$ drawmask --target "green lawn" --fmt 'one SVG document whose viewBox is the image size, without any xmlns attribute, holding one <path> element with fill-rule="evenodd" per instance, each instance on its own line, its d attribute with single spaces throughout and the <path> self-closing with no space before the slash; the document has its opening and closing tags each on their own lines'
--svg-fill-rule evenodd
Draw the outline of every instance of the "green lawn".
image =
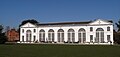
<svg viewBox="0 0 120 57">
<path fill-rule="evenodd" d="M 99 45 L 95 46 L 97 45 L 60 45 L 44 44 L 31 45 L 33 44 L 30 45 L 26 44 L 17 44 L 15 45 L 0 45 L 0 57 L 120 57 L 120 46 L 115 45 L 117 46 L 102 45 L 98 46 Z"/>
</svg>

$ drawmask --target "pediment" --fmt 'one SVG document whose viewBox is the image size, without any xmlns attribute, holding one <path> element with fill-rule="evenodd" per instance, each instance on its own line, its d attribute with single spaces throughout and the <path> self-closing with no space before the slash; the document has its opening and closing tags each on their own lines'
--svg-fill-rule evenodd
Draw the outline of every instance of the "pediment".
<svg viewBox="0 0 120 57">
<path fill-rule="evenodd" d="M 96 20 L 88 24 L 93 25 L 104 24 L 113 24 L 111 22 L 99 19 L 97 20 Z"/>
<path fill-rule="evenodd" d="M 28 22 L 28 23 L 25 24 L 20 27 L 35 27 L 37 26 L 33 24 Z"/>
</svg>

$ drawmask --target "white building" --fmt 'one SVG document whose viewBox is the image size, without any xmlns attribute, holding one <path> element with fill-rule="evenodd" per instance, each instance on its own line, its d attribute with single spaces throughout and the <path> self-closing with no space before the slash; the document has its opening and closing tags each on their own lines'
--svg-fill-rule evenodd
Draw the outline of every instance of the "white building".
<svg viewBox="0 0 120 57">
<path fill-rule="evenodd" d="M 35 24 L 29 23 L 29 22 L 25 24 L 20 27 L 20 43 L 64 43 L 62 44 L 67 43 L 71 43 L 86 44 L 113 44 L 113 25 L 112 21 L 107 21 L 98 19 L 98 20 L 91 21 L 81 22 L 68 22 L 52 23 L 47 23 Z"/>
</svg>

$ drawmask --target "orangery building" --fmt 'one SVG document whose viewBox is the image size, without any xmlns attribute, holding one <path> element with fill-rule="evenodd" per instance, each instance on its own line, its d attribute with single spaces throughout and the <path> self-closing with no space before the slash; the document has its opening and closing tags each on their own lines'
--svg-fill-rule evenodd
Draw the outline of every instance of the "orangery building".
<svg viewBox="0 0 120 57">
<path fill-rule="evenodd" d="M 20 43 L 56 43 L 61 44 L 68 43 L 72 44 L 76 43 L 81 44 L 113 44 L 113 22 L 110 20 L 104 20 L 98 19 L 93 21 L 77 22 L 63 22 L 47 23 L 33 24 L 29 22 L 25 24 L 20 27 Z"/>
</svg>

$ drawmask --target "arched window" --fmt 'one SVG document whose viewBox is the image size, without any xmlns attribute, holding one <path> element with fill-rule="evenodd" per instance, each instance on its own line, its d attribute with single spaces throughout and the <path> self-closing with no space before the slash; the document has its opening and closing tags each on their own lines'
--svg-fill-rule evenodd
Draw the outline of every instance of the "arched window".
<svg viewBox="0 0 120 57">
<path fill-rule="evenodd" d="M 59 29 L 58 32 L 58 42 L 64 42 L 64 30 L 63 29 Z"/>
<path fill-rule="evenodd" d="M 41 42 L 45 42 L 45 32 L 42 28 L 39 32 L 39 41 Z"/>
<path fill-rule="evenodd" d="M 50 42 L 54 42 L 54 30 L 52 29 L 51 28 L 48 32 L 48 41 Z"/>
<path fill-rule="evenodd" d="M 96 31 L 96 35 L 95 42 L 99 42 L 103 43 L 104 41 L 104 30 L 101 28 L 97 28 Z"/>
<path fill-rule="evenodd" d="M 26 39 L 27 43 L 29 40 L 30 42 L 32 38 L 32 34 L 31 30 L 27 30 L 26 33 Z"/>
<path fill-rule="evenodd" d="M 73 29 L 69 29 L 68 32 L 68 42 L 74 42 L 75 40 L 75 33 Z"/>
<path fill-rule="evenodd" d="M 86 32 L 84 28 L 80 28 L 82 29 L 79 29 L 78 34 L 78 38 L 80 43 L 84 43 L 86 40 Z"/>
</svg>

